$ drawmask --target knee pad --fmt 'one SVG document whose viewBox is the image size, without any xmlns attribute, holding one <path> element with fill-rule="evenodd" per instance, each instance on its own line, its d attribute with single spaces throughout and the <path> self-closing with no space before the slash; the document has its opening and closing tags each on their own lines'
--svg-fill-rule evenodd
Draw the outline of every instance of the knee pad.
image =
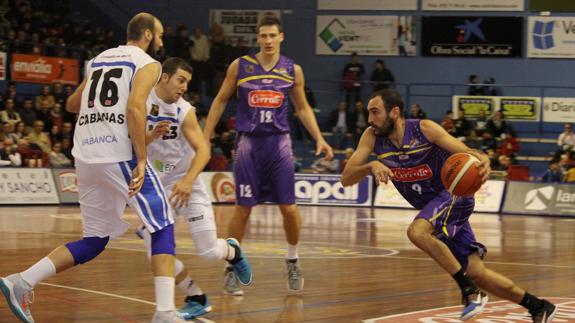
<svg viewBox="0 0 575 323">
<path fill-rule="evenodd" d="M 151 234 L 151 255 L 166 254 L 175 255 L 175 251 L 174 228 L 172 224 L 162 229 Z"/>
<path fill-rule="evenodd" d="M 97 256 L 104 250 L 106 246 L 109 241 L 109 237 L 102 238 L 96 237 L 86 237 L 81 240 L 75 241 L 64 245 L 68 248 L 74 259 L 74 264 L 76 265 L 85 263 L 93 259 Z"/>
</svg>

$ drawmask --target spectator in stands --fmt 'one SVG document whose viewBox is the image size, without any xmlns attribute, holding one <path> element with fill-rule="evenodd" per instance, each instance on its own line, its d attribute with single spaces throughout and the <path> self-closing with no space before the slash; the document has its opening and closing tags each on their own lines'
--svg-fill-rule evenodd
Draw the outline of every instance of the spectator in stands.
<svg viewBox="0 0 575 323">
<path fill-rule="evenodd" d="M 10 139 L 4 139 L 3 143 L 3 147 L 0 151 L 0 166 L 7 167 L 20 167 L 22 164 L 22 159 L 20 154 L 14 147 L 14 142 Z"/>
<path fill-rule="evenodd" d="M 21 139 L 25 138 L 28 134 L 28 129 L 23 121 L 22 121 L 18 123 L 17 123 L 14 130 L 14 134 L 17 139 L 13 142 L 17 143 L 19 139 Z"/>
<path fill-rule="evenodd" d="M 236 41 L 236 45 L 233 49 L 233 53 L 231 57 L 232 62 L 235 59 L 249 54 L 250 50 L 249 49 L 246 45 L 245 41 L 243 37 L 238 37 Z"/>
<path fill-rule="evenodd" d="M 468 89 L 467 94 L 470 95 L 480 95 L 482 94 L 482 90 L 481 87 L 478 86 L 479 80 L 478 76 L 474 74 L 470 74 L 468 78 Z"/>
<path fill-rule="evenodd" d="M 201 92 L 199 86 L 202 82 L 209 81 L 205 85 L 211 86 L 210 84 L 212 79 L 208 64 L 210 59 L 210 45 L 207 37 L 199 27 L 195 27 L 190 38 L 193 44 L 191 48 L 191 60 L 194 71 L 194 76 L 192 80 L 192 90 L 196 92 Z M 207 93 L 212 93 L 209 88 Z"/>
<path fill-rule="evenodd" d="M 62 153 L 71 161 L 72 165 L 74 164 L 74 158 L 72 154 L 72 139 L 70 138 L 64 137 L 61 142 Z"/>
<path fill-rule="evenodd" d="M 45 132 L 49 132 L 51 128 L 52 124 L 51 110 L 48 107 L 48 103 L 43 101 L 41 105 L 36 107 L 36 112 L 37 120 L 40 120 L 44 122 L 44 127 L 43 131 Z M 34 127 L 34 124 L 31 126 Z"/>
<path fill-rule="evenodd" d="M 410 111 L 408 117 L 410 119 L 426 119 L 426 114 L 421 108 L 420 104 L 416 103 L 412 103 L 410 107 Z"/>
<path fill-rule="evenodd" d="M 36 108 L 40 107 L 44 107 L 48 110 L 52 109 L 56 101 L 55 100 L 54 96 L 51 94 L 49 85 L 44 85 L 41 90 L 41 94 L 40 95 L 36 97 L 36 101 L 35 104 Z"/>
<path fill-rule="evenodd" d="M 59 103 L 55 103 L 53 107 L 50 111 L 50 117 L 51 125 L 53 126 L 55 125 L 61 128 L 63 123 L 62 108 L 62 107 Z"/>
<path fill-rule="evenodd" d="M 484 81 L 484 85 L 485 84 L 481 89 L 482 95 L 489 96 L 496 96 L 501 94 L 499 93 L 498 89 L 494 86 L 495 82 L 495 79 L 492 77 L 491 77 Z"/>
<path fill-rule="evenodd" d="M 50 165 L 55 168 L 62 168 L 71 167 L 72 163 L 70 159 L 69 160 L 63 152 L 62 154 L 62 147 L 61 143 L 57 142 L 53 145 L 52 150 L 50 154 Z"/>
<path fill-rule="evenodd" d="M 333 137 L 333 147 L 337 149 L 343 149 L 347 132 L 352 129 L 351 120 L 352 119 L 351 114 L 347 110 L 347 102 L 343 101 L 339 103 L 338 109 L 332 111 L 330 118 L 330 128 L 332 129 Z"/>
<path fill-rule="evenodd" d="M 344 67 L 342 74 L 342 89 L 345 94 L 346 101 L 348 106 L 350 106 L 353 98 L 354 102 L 360 99 L 361 89 L 362 85 L 361 80 L 362 75 L 366 73 L 363 64 L 359 60 L 357 53 L 353 52 L 351 55 L 351 61 L 347 63 Z"/>
<path fill-rule="evenodd" d="M 31 98 L 27 97 L 23 100 L 22 108 L 18 110 L 20 116 L 22 120 L 28 127 L 32 127 L 35 120 L 36 121 L 37 120 L 37 116 L 36 112 L 33 108 L 33 102 Z"/>
<path fill-rule="evenodd" d="M 9 139 L 13 142 L 17 142 L 18 138 L 14 131 L 14 127 L 11 123 L 7 122 L 5 122 L 2 124 L 2 128 L 4 135 L 4 139 Z"/>
<path fill-rule="evenodd" d="M 71 140 L 73 139 L 73 127 L 72 123 L 68 122 L 64 122 L 62 125 L 61 132 L 61 136 L 60 141 L 61 141 L 65 138 L 67 138 Z"/>
<path fill-rule="evenodd" d="M 504 119 L 504 114 L 500 111 L 496 111 L 492 117 L 488 121 L 486 125 L 486 131 L 490 133 L 495 138 L 499 139 L 504 132 L 508 129 L 510 129 L 510 127 Z"/>
<path fill-rule="evenodd" d="M 52 93 L 56 103 L 60 104 L 61 106 L 65 106 L 67 98 L 67 96 L 64 90 L 63 84 L 59 82 L 55 82 L 52 84 L 53 90 L 52 88 Z"/>
<path fill-rule="evenodd" d="M 563 181 L 567 183 L 574 183 L 575 181 L 575 167 L 571 167 L 565 174 Z"/>
<path fill-rule="evenodd" d="M 375 67 L 373 71 L 370 79 L 372 83 L 373 88 L 373 92 L 375 92 L 382 89 L 393 88 L 394 86 L 395 79 L 393 74 L 390 70 L 386 68 L 384 61 L 382 59 L 378 59 L 375 63 Z"/>
<path fill-rule="evenodd" d="M 176 33 L 173 27 L 174 26 L 165 26 L 164 34 L 163 39 L 163 43 L 164 45 L 162 49 L 164 53 L 163 57 L 170 57 L 175 55 L 176 41 L 177 41 L 176 37 Z M 110 48 L 111 46 L 107 47 Z"/>
<path fill-rule="evenodd" d="M 62 138 L 62 135 L 60 127 L 57 125 L 52 125 L 49 135 L 50 142 L 53 143 L 60 142 Z"/>
<path fill-rule="evenodd" d="M 511 159 L 507 156 L 503 155 L 499 155 L 497 158 L 498 160 L 498 164 L 497 168 L 493 168 L 492 166 L 492 169 L 500 171 L 507 171 L 509 167 L 511 164 Z"/>
<path fill-rule="evenodd" d="M 562 182 L 564 175 L 562 170 L 557 161 L 551 161 L 548 168 L 544 173 L 541 180 L 543 182 Z"/>
<path fill-rule="evenodd" d="M 478 136 L 481 136 L 486 130 L 488 120 L 486 116 L 486 111 L 483 109 L 479 111 L 479 115 L 475 121 L 475 129 L 477 133 Z"/>
<path fill-rule="evenodd" d="M 189 32 L 186 26 L 180 23 L 177 28 L 177 34 L 176 39 L 174 45 L 174 53 L 166 53 L 170 56 L 173 56 L 181 58 L 188 61 L 191 59 L 191 49 L 193 45 L 193 41 L 191 41 L 189 36 Z"/>
<path fill-rule="evenodd" d="M 475 129 L 471 129 L 468 135 L 466 136 L 464 141 L 467 146 L 473 149 L 481 150 L 482 140 L 482 138 L 478 136 L 476 131 Z"/>
<path fill-rule="evenodd" d="M 560 157 L 559 161 L 558 161 L 560 166 L 566 171 L 570 170 L 573 167 L 575 167 L 575 159 L 574 161 L 571 157 L 571 154 L 568 152 L 566 152 L 560 155 Z"/>
<path fill-rule="evenodd" d="M 453 135 L 463 141 L 469 133 L 469 132 L 472 128 L 472 124 L 466 118 L 462 111 L 459 112 L 460 116 L 456 119 L 454 121 L 454 130 Z"/>
<path fill-rule="evenodd" d="M 15 111 L 15 103 L 13 99 L 7 99 L 5 105 L 5 110 L 0 112 L 0 122 L 4 123 L 6 122 L 14 125 L 22 120 L 18 112 Z"/>
<path fill-rule="evenodd" d="M 561 154 L 565 152 L 572 152 L 575 146 L 575 133 L 574 133 L 572 128 L 572 124 L 568 123 L 565 124 L 564 125 L 564 131 L 559 135 L 557 143 L 558 147 L 558 151 L 556 153 L 556 157 L 561 155 Z"/>
<path fill-rule="evenodd" d="M 499 149 L 498 151 L 500 155 L 504 155 L 510 157 L 513 163 L 515 163 L 517 153 L 519 152 L 519 142 L 515 136 L 515 132 L 511 129 L 507 129 L 503 135 L 502 133 L 502 139 L 499 144 Z"/>
<path fill-rule="evenodd" d="M 355 107 L 351 114 L 351 131 L 353 135 L 354 143 L 354 147 L 358 143 L 363 133 L 368 126 L 368 112 L 364 105 L 363 101 L 360 100 L 355 102 Z"/>
<path fill-rule="evenodd" d="M 488 132 L 484 132 L 482 136 L 481 146 L 481 150 L 483 151 L 487 151 L 490 149 L 496 151 L 497 149 L 497 140 Z"/>
<path fill-rule="evenodd" d="M 38 146 L 44 153 L 49 154 L 51 151 L 51 146 L 49 136 L 43 131 L 44 127 L 44 122 L 41 120 L 36 120 L 34 124 L 33 128 L 27 139 L 29 140 L 30 144 L 34 144 Z"/>
<path fill-rule="evenodd" d="M 441 123 L 441 126 L 449 133 L 453 135 L 454 131 L 455 131 L 454 126 L 453 112 L 452 110 L 448 110 L 447 109 L 446 114 Z"/>
</svg>

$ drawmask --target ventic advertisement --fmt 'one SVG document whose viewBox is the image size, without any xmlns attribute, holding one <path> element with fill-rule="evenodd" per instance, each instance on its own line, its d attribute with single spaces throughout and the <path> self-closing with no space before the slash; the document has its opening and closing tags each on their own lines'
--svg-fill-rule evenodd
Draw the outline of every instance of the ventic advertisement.
<svg viewBox="0 0 575 323">
<path fill-rule="evenodd" d="M 505 185 L 504 181 L 487 180 L 475 195 L 475 212 L 499 212 L 503 196 Z M 391 182 L 387 184 L 380 184 L 377 189 L 374 202 L 374 206 L 385 207 L 413 208 L 403 197 L 397 190 Z"/>
</svg>

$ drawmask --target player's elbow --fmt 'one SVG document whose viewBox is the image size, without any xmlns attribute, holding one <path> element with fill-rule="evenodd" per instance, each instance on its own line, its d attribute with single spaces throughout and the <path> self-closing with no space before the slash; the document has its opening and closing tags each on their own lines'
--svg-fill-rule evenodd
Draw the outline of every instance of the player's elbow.
<svg viewBox="0 0 575 323">
<path fill-rule="evenodd" d="M 347 172 L 346 173 L 344 169 L 344 171 L 341 176 L 340 180 L 342 184 L 342 186 L 347 187 L 352 185 L 355 184 Z"/>
</svg>

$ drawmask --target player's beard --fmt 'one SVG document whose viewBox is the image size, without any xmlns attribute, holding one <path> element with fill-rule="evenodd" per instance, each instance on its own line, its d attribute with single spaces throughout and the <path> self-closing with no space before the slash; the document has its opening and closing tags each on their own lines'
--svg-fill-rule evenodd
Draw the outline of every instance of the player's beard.
<svg viewBox="0 0 575 323">
<path fill-rule="evenodd" d="M 150 43 L 147 49 L 146 53 L 153 58 L 157 60 L 158 56 L 159 49 L 156 48 L 156 45 L 155 36 Z"/>
<path fill-rule="evenodd" d="M 384 124 L 380 127 L 372 124 L 372 128 L 373 126 L 377 135 L 382 136 L 389 137 L 393 132 L 395 128 L 395 122 L 388 116 L 385 121 Z"/>
</svg>

